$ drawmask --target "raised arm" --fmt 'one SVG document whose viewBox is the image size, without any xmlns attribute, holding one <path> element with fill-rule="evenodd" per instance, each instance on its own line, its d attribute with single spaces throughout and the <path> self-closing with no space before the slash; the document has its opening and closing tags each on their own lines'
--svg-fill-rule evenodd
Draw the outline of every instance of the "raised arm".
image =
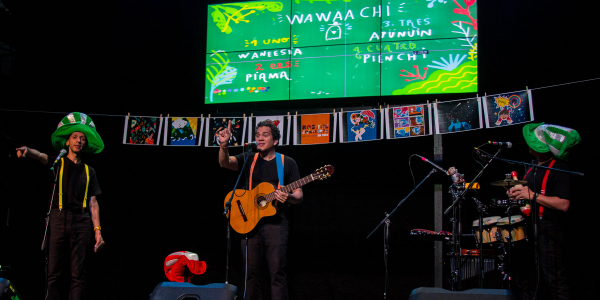
<svg viewBox="0 0 600 300">
<path fill-rule="evenodd" d="M 229 142 L 231 135 L 231 121 L 229 121 L 227 128 L 222 129 L 219 133 L 220 148 L 219 153 L 219 163 L 221 167 L 226 168 L 237 171 L 239 167 L 238 166 L 237 159 L 234 157 L 229 155 L 228 150 Z"/>
<path fill-rule="evenodd" d="M 48 162 L 48 155 L 44 153 L 42 153 L 37 150 L 30 148 L 26 146 L 21 146 L 23 147 L 16 148 L 18 158 L 22 158 L 29 157 L 39 161 L 43 164 L 46 165 Z"/>
</svg>

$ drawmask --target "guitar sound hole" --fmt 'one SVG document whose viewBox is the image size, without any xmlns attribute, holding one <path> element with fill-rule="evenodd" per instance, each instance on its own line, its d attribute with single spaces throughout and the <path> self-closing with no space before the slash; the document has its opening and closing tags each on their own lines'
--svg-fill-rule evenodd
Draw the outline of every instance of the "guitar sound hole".
<svg viewBox="0 0 600 300">
<path fill-rule="evenodd" d="M 268 203 L 266 199 L 263 197 L 259 197 L 258 199 L 257 197 L 257 202 L 259 207 L 262 208 L 266 207 Z"/>
</svg>

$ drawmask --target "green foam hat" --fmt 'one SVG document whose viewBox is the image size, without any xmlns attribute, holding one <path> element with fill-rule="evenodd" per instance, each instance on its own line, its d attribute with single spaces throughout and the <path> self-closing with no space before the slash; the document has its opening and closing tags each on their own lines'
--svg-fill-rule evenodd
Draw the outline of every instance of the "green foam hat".
<svg viewBox="0 0 600 300">
<path fill-rule="evenodd" d="M 569 150 L 574 146 L 580 143 L 581 139 L 577 131 L 573 129 L 561 126 L 541 123 L 533 123 L 523 126 L 523 135 L 529 147 L 535 151 L 541 153 L 551 152 L 557 159 L 564 159 L 568 158 Z"/>
<path fill-rule="evenodd" d="M 72 112 L 66 116 L 60 121 L 56 130 L 52 135 L 52 145 L 58 152 L 62 149 L 68 150 L 66 144 L 67 140 L 73 132 L 81 132 L 85 134 L 87 141 L 86 145 L 82 151 L 86 153 L 100 153 L 104 148 L 104 143 L 99 135 L 96 131 L 96 128 L 94 123 L 90 117 L 83 113 L 77 112 Z"/>
</svg>

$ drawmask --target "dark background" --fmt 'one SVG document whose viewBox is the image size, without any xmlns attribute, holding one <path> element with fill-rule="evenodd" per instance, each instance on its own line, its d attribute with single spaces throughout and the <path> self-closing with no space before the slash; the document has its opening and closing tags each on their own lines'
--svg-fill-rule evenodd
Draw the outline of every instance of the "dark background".
<svg viewBox="0 0 600 300">
<path fill-rule="evenodd" d="M 183 0 L 65 1 L 1 0 L 11 13 L 0 12 L 0 40 L 16 49 L 13 66 L 0 77 L 1 182 L 0 189 L 0 264 L 12 267 L 0 277 L 11 279 L 25 300 L 44 298 L 44 257 L 40 249 L 52 173 L 36 161 L 15 159 L 14 147 L 25 145 L 53 155 L 50 137 L 60 119 L 68 112 L 81 111 L 91 115 L 107 147 L 101 154 L 87 156 L 84 161 L 96 169 L 103 195 L 99 198 L 105 248 L 90 259 L 88 282 L 89 299 L 146 299 L 158 283 L 166 280 L 162 267 L 167 254 L 182 250 L 195 252 L 208 264 L 208 271 L 194 280 L 196 284 L 225 282 L 226 220 L 221 216 L 224 197 L 235 182 L 236 173 L 218 167 L 216 148 L 144 147 L 121 145 L 125 114 L 188 116 L 235 114 L 269 115 L 306 110 L 410 104 L 466 98 L 474 95 L 436 95 L 357 98 L 217 105 L 204 105 L 206 2 Z M 568 85 L 560 84 L 598 78 L 598 63 L 593 48 L 597 28 L 593 1 L 578 7 L 561 1 L 528 2 L 507 0 L 479 2 L 479 95 L 532 89 L 536 120 L 576 128 L 584 141 L 571 160 L 572 167 L 587 176 L 575 178 L 569 214 L 569 265 L 573 295 L 580 299 L 592 295 L 592 286 L 598 282 L 598 264 L 594 244 L 598 205 L 592 190 L 596 182 L 595 105 L 598 80 Z M 383 230 L 366 239 L 368 234 L 413 188 L 408 156 L 416 153 L 433 159 L 433 136 L 414 138 L 361 143 L 282 147 L 278 150 L 296 159 L 303 177 L 324 164 L 332 164 L 337 170 L 328 181 L 312 183 L 304 188 L 304 202 L 293 209 L 288 259 L 289 288 L 292 299 L 382 299 L 384 286 Z M 390 286 L 387 299 L 406 299 L 413 288 L 433 285 L 433 244 L 406 236 L 412 228 L 433 229 L 433 183 L 444 183 L 444 193 L 451 181 L 437 172 L 392 217 L 389 260 Z M 530 162 L 520 125 L 443 135 L 443 167 L 456 166 L 470 181 L 481 169 L 471 158 L 472 148 L 491 140 L 514 142 L 514 147 L 500 156 Z M 494 162 L 480 180 L 480 200 L 502 196 L 502 189 L 488 185 L 514 169 L 523 177 L 523 168 Z M 234 235 L 229 281 L 243 290 L 239 236 Z M 414 159 L 411 163 L 417 183 L 429 172 L 431 166 Z M 463 206 L 465 228 L 477 217 L 472 200 Z M 445 192 L 444 209 L 451 203 Z M 446 215 L 444 229 L 451 230 Z"/>
</svg>

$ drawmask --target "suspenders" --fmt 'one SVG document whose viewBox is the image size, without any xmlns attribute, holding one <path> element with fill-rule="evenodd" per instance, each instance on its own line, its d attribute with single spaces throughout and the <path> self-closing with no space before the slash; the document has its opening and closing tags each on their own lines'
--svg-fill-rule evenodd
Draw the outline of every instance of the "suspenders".
<svg viewBox="0 0 600 300">
<path fill-rule="evenodd" d="M 63 191 L 62 186 L 63 180 L 64 162 L 64 158 L 61 158 L 61 165 L 59 181 L 59 209 L 62 210 L 63 206 Z M 89 184 L 90 179 L 89 172 L 89 168 L 87 164 L 85 164 L 86 178 L 87 178 L 86 183 L 86 188 L 83 203 L 83 208 L 84 210 L 87 206 L 87 199 Z"/>
<path fill-rule="evenodd" d="M 545 195 L 546 191 L 547 181 L 549 176 L 550 170 L 548 170 L 550 169 L 546 170 L 543 180 L 540 194 Z M 538 215 L 541 220 L 543 216 L 543 206 L 540 205 L 539 208 L 539 213 Z M 554 158 L 550 163 L 548 167 L 551 168 L 553 168 L 552 167 L 556 161 Z M 527 172 L 524 178 L 524 180 L 532 169 L 531 167 Z"/>
</svg>

